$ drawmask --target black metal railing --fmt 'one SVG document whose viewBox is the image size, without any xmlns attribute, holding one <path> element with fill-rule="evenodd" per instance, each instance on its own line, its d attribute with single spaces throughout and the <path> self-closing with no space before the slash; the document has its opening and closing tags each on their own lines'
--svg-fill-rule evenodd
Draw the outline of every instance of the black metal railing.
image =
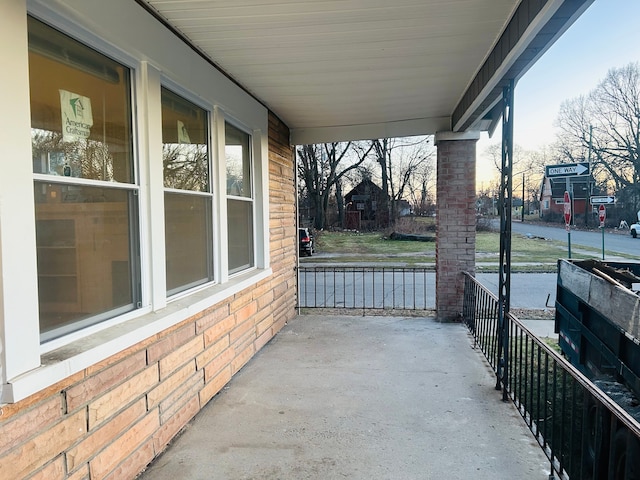
<svg viewBox="0 0 640 480">
<path fill-rule="evenodd" d="M 621 385 L 606 381 L 592 383 L 548 344 L 542 341 L 513 315 L 508 312 L 507 349 L 498 349 L 498 298 L 489 291 L 470 275 L 465 274 L 463 313 L 464 320 L 473 336 L 475 344 L 483 352 L 494 371 L 499 375 L 504 364 L 508 363 L 507 378 L 499 378 L 509 397 L 521 414 L 550 461 L 551 478 L 579 480 L 640 480 L 640 425 L 637 420 L 640 416 L 640 407 L 623 407 L 611 398 L 623 396 L 626 389 Z"/>
<path fill-rule="evenodd" d="M 364 267 L 340 266 L 318 266 L 310 267 L 300 266 L 298 270 L 298 306 L 302 308 L 334 308 L 357 309 L 424 310 L 434 308 L 435 299 L 428 298 L 427 285 L 427 273 L 433 269 L 418 267 L 388 267 L 368 266 Z"/>
</svg>

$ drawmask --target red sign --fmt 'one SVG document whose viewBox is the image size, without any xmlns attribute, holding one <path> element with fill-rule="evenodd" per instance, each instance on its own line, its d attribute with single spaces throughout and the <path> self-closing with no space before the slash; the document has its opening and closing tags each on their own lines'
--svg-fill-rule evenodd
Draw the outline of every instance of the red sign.
<svg viewBox="0 0 640 480">
<path fill-rule="evenodd" d="M 600 227 L 604 227 L 606 216 L 606 209 L 604 205 L 600 205 L 598 209 L 598 214 L 600 222 Z"/>
<path fill-rule="evenodd" d="M 566 191 L 564 193 L 564 213 L 565 223 L 567 227 L 569 227 L 571 219 L 571 203 L 569 193 L 570 192 Z"/>
</svg>

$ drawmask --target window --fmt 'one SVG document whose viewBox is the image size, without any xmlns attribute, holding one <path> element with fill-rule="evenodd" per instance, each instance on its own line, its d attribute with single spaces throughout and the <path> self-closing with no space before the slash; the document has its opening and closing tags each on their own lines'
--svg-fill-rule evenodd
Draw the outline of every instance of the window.
<svg viewBox="0 0 640 480">
<path fill-rule="evenodd" d="M 162 88 L 162 120 L 163 164 L 165 195 L 165 232 L 167 293 L 171 295 L 213 280 L 213 267 L 212 198 L 210 184 L 208 133 L 208 117 L 207 112 L 172 92 Z"/>
<path fill-rule="evenodd" d="M 228 229 L 228 261 L 229 275 L 254 266 L 253 217 L 252 165 L 250 152 L 251 136 L 226 122 L 225 127 L 225 143 Z"/>
<path fill-rule="evenodd" d="M 135 308 L 140 300 L 140 271 L 138 263 L 137 200 L 132 142 L 130 71 L 126 67 L 34 19 L 29 17 L 29 76 L 36 229 L 40 331 L 42 342 Z"/>
</svg>

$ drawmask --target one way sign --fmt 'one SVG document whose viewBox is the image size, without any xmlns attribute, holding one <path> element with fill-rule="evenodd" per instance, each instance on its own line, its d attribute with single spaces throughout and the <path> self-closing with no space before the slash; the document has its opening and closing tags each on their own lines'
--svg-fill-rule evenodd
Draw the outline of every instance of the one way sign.
<svg viewBox="0 0 640 480">
<path fill-rule="evenodd" d="M 596 205 L 615 204 L 617 199 L 613 196 L 591 196 L 590 198 L 590 202 L 592 205 Z"/>
<path fill-rule="evenodd" d="M 546 177 L 551 178 L 588 175 L 590 171 L 589 164 L 588 162 L 581 163 L 563 164 L 546 166 Z"/>
</svg>

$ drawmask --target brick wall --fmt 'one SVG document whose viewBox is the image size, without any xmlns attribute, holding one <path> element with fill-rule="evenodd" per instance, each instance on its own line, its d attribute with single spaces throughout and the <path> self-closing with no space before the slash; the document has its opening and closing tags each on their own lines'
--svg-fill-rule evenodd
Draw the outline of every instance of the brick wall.
<svg viewBox="0 0 640 480">
<path fill-rule="evenodd" d="M 444 321 L 456 320 L 462 312 L 463 294 L 463 271 L 475 272 L 475 244 L 476 240 L 475 209 L 475 150 L 476 140 L 452 140 L 437 142 L 437 214 L 436 257 L 436 310 L 438 319 Z"/>
<path fill-rule="evenodd" d="M 18 403 L 2 406 L 0 417 L 0 479 L 77 480 L 122 480 L 134 478 L 233 376 L 261 348 L 295 315 L 295 270 L 297 239 L 295 224 L 295 194 L 293 152 L 289 146 L 287 127 L 271 114 L 269 121 L 270 241 L 272 277 L 188 319 L 177 325 Z"/>
</svg>

